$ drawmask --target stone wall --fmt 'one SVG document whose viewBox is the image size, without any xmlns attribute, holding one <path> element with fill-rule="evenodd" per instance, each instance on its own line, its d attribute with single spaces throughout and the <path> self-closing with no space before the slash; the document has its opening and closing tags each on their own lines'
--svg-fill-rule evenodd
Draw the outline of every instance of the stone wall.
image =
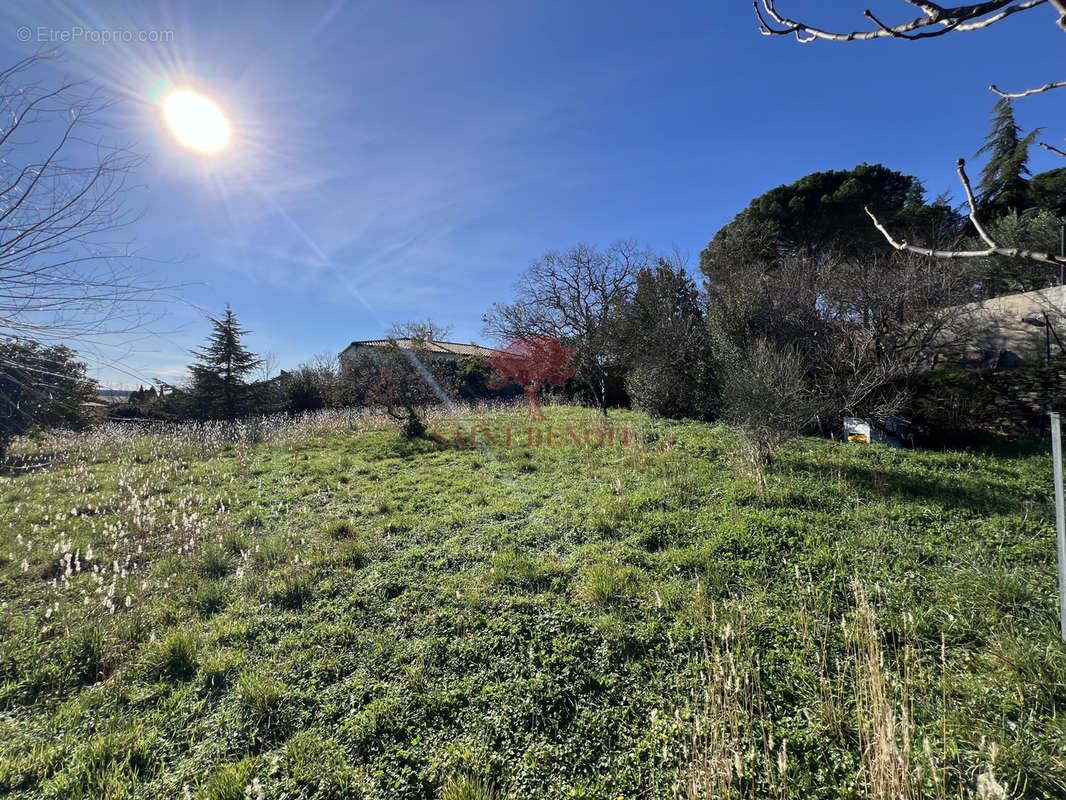
<svg viewBox="0 0 1066 800">
<path fill-rule="evenodd" d="M 1041 363 L 1047 361 L 1049 346 L 1052 358 L 1066 353 L 1066 286 L 1056 286 L 1041 290 L 999 297 L 946 310 L 948 321 L 941 337 L 936 360 L 941 363 L 950 362 L 993 367 L 1008 367 L 1023 363 Z"/>
<path fill-rule="evenodd" d="M 916 377 L 911 385 L 913 398 L 905 416 L 913 423 L 919 444 L 954 444 L 967 442 L 975 432 L 1014 435 L 1041 433 L 1049 429 L 1048 412 L 1052 410 L 1066 411 L 1066 357 L 1058 357 L 1050 363 L 1025 364 L 1013 368 L 947 369 L 932 370 Z"/>
</svg>

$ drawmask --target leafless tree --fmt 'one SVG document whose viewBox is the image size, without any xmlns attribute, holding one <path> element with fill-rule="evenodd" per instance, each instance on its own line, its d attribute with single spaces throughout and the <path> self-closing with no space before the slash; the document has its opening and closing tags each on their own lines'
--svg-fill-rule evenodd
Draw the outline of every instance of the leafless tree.
<svg viewBox="0 0 1066 800">
<path fill-rule="evenodd" d="M 761 24 L 761 31 L 767 35 L 795 35 L 799 41 L 804 43 L 819 39 L 843 42 L 884 38 L 915 40 L 940 36 L 955 32 L 965 32 L 988 27 L 1014 14 L 1027 11 L 1047 3 L 1059 13 L 1058 25 L 1066 32 L 1066 0 L 993 0 L 947 8 L 925 0 L 904 0 L 921 12 L 921 16 L 892 25 L 885 24 L 868 9 L 863 14 L 873 24 L 865 30 L 833 31 L 786 17 L 777 10 L 775 0 L 757 0 L 754 5 Z"/>
<path fill-rule="evenodd" d="M 778 414 L 777 426 L 791 426 L 795 431 L 811 423 L 810 412 L 797 404 L 798 416 L 788 415 L 789 402 L 774 412 L 771 402 L 754 395 L 744 402 L 741 391 L 745 386 L 753 392 L 775 385 L 775 374 L 758 368 L 769 347 L 784 348 L 803 363 L 805 384 L 819 403 L 818 416 L 821 427 L 836 428 L 843 414 L 877 419 L 897 414 L 906 406 L 911 378 L 947 351 L 957 351 L 964 326 L 958 325 L 959 305 L 969 300 L 970 285 L 964 273 L 945 268 L 942 261 L 904 252 L 844 254 L 828 251 L 791 257 L 780 263 L 752 262 L 729 271 L 708 287 L 708 328 L 722 392 L 727 395 L 725 415 L 737 422 L 749 413 L 760 418 Z M 796 393 L 794 388 L 778 392 L 785 396 Z"/>
<path fill-rule="evenodd" d="M 453 330 L 451 326 L 439 324 L 430 318 L 425 319 L 392 324 L 388 332 L 388 339 L 408 339 L 420 345 L 435 341 L 447 341 Z"/>
<path fill-rule="evenodd" d="M 129 245 L 117 237 L 132 220 L 122 204 L 132 173 L 142 159 L 125 147 L 108 145 L 90 136 L 114 102 L 87 83 L 66 81 L 54 87 L 30 81 L 31 74 L 42 59 L 33 55 L 0 72 L 0 334 L 43 341 L 60 340 L 68 344 L 134 328 L 141 319 L 140 305 L 154 290 L 137 283 L 129 264 Z"/>
<path fill-rule="evenodd" d="M 252 373 L 254 380 L 263 382 L 268 381 L 275 377 L 278 370 L 279 359 L 273 351 L 268 351 L 259 355 L 259 359 L 260 363 Z"/>
<path fill-rule="evenodd" d="M 1066 0 L 992 0 L 948 8 L 926 0 L 903 0 L 909 5 L 919 10 L 920 16 L 893 24 L 887 23 L 867 9 L 863 14 L 869 22 L 868 28 L 856 30 L 834 30 L 791 18 L 778 10 L 776 0 L 755 0 L 754 5 L 762 33 L 769 36 L 793 35 L 801 44 L 821 40 L 847 42 L 886 38 L 918 40 L 986 28 L 1016 14 L 1031 11 L 1041 6 L 1049 6 L 1057 16 L 1056 24 L 1066 33 Z M 985 258 L 995 255 L 1027 259 L 1053 264 L 1066 264 L 1066 257 L 1006 246 L 996 241 L 979 218 L 976 200 L 965 170 L 965 161 L 961 157 L 956 168 L 966 194 L 970 220 L 984 246 L 973 250 L 937 250 L 912 244 L 894 237 L 868 208 L 866 212 L 887 241 L 897 250 L 941 258 Z M 1002 97 L 1019 98 L 1066 87 L 1066 80 L 1056 80 L 1034 88 L 1005 93 L 993 84 L 989 89 Z M 1064 156 L 1066 151 L 1041 141 L 1041 147 Z"/>
<path fill-rule="evenodd" d="M 114 101 L 86 82 L 64 81 L 54 85 L 35 81 L 35 74 L 47 57 L 35 54 L 0 72 L 0 341 L 45 346 L 61 345 L 82 350 L 114 343 L 114 335 L 138 330 L 146 321 L 143 304 L 160 288 L 140 284 L 131 263 L 129 244 L 121 239 L 121 231 L 133 220 L 123 204 L 131 176 L 142 159 L 124 146 L 109 145 L 97 133 Z M 25 397 L 47 392 L 51 377 L 4 358 L 0 365 L 28 378 L 20 390 Z M 11 397 L 0 392 L 0 407 L 11 404 Z M 12 347 L 4 352 L 21 353 L 26 348 Z"/>
<path fill-rule="evenodd" d="M 965 275 L 946 268 L 937 260 L 905 252 L 847 260 L 825 259 L 816 277 L 819 295 L 816 304 L 819 335 L 809 338 L 808 355 L 816 389 L 826 400 L 832 413 L 865 417 L 876 420 L 902 412 L 909 398 L 909 383 L 912 377 L 946 353 L 959 347 L 961 302 L 967 299 L 969 285 Z"/>
<path fill-rule="evenodd" d="M 328 353 L 319 353 L 291 370 L 282 370 L 279 377 L 289 410 L 298 412 L 342 405 L 342 400 L 339 381 L 338 357 Z"/>
<path fill-rule="evenodd" d="M 586 385 L 603 413 L 607 414 L 607 380 L 618 343 L 616 327 L 620 313 L 632 298 L 639 272 L 654 265 L 653 255 L 633 242 L 619 241 L 602 252 L 591 246 L 580 244 L 563 251 L 550 251 L 531 265 L 516 285 L 517 300 L 509 304 L 495 304 L 483 319 L 487 333 L 502 342 L 525 336 L 540 336 L 558 339 L 564 345 L 576 348 L 577 378 Z"/>
</svg>

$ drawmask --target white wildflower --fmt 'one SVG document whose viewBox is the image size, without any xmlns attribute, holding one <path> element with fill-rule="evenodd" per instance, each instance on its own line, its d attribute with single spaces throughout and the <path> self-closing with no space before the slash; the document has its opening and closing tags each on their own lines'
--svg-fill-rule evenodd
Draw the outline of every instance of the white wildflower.
<svg viewBox="0 0 1066 800">
<path fill-rule="evenodd" d="M 1006 789 L 997 779 L 992 771 L 991 766 L 985 772 L 978 776 L 976 790 L 976 795 L 979 800 L 1007 800 L 1008 795 Z"/>
</svg>

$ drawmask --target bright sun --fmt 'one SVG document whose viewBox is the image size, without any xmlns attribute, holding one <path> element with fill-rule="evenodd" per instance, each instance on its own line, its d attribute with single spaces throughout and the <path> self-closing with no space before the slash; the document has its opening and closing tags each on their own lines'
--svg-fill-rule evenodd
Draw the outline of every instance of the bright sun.
<svg viewBox="0 0 1066 800">
<path fill-rule="evenodd" d="M 230 123 L 219 106 L 211 100 L 191 90 L 184 89 L 174 91 L 167 95 L 163 103 L 163 114 L 167 125 L 180 144 L 196 151 L 206 153 L 218 152 L 227 146 L 230 139 Z"/>
</svg>

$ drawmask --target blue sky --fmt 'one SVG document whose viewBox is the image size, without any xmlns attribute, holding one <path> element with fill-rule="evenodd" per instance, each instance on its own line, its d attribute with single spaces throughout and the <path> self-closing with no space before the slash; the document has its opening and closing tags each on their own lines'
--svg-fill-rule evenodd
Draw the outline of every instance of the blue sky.
<svg viewBox="0 0 1066 800">
<path fill-rule="evenodd" d="M 1060 78 L 1065 39 L 1047 7 L 1021 14 L 989 30 L 917 43 L 811 44 L 760 36 L 749 2 L 388 2 L 35 2 L 0 10 L 0 63 L 6 64 L 38 47 L 40 35 L 76 29 L 168 32 L 157 42 L 68 41 L 49 72 L 93 77 L 122 98 L 109 132 L 148 156 L 128 201 L 141 215 L 128 232 L 142 254 L 145 277 L 184 286 L 124 360 L 127 372 L 173 380 L 207 332 L 202 310 L 218 313 L 228 301 L 251 334 L 249 344 L 289 367 L 318 352 L 337 352 L 353 339 L 380 337 L 390 322 L 428 317 L 453 326 L 456 340 L 482 339 L 480 318 L 493 301 L 508 299 L 515 277 L 546 249 L 632 238 L 661 251 L 678 246 L 696 261 L 705 242 L 756 195 L 813 171 L 878 162 L 921 178 L 932 196 L 948 190 L 958 197 L 953 163 L 980 147 L 994 99 L 986 86 L 1027 87 Z M 163 130 L 149 93 L 161 82 L 204 90 L 224 106 L 236 129 L 232 148 L 210 158 L 182 151 Z M 1019 101 L 1015 111 L 1024 128 L 1046 124 L 1048 141 L 1066 137 L 1066 107 L 1054 93 Z M 829 24 L 863 23 L 860 5 L 833 0 L 781 0 L 781 8 Z M 1034 149 L 1031 167 L 1037 172 L 1062 165 L 1052 154 Z M 884 15 L 911 16 L 902 1 L 873 4 Z M 103 367 L 99 377 L 115 386 L 137 379 Z M 18 41 L 20 25 L 33 31 L 29 44 Z"/>
</svg>

